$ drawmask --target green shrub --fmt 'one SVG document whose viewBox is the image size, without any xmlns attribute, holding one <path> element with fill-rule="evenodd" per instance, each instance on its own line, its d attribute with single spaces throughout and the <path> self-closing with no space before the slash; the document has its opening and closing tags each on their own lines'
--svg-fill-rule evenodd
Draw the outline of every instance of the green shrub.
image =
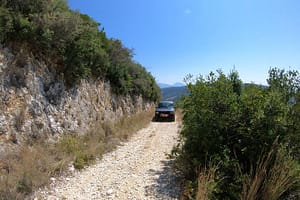
<svg viewBox="0 0 300 200">
<path fill-rule="evenodd" d="M 93 160 L 94 162 L 95 157 L 91 154 L 87 153 L 89 152 L 84 152 L 80 151 L 76 153 L 76 156 L 73 164 L 76 169 L 83 169 L 85 165 L 86 166 L 92 163 Z"/>
<path fill-rule="evenodd" d="M 300 80 L 297 72 L 286 72 L 271 68 L 270 72 L 269 87 L 262 87 L 252 84 L 243 87 L 241 81 L 239 80 L 237 72 L 233 71 L 227 76 L 220 71 L 216 76 L 213 72 L 206 78 L 200 77 L 195 80 L 191 80 L 187 83 L 190 95 L 184 99 L 183 106 L 184 111 L 182 136 L 184 142 L 181 149 L 175 150 L 181 163 L 188 167 L 186 173 L 193 181 L 198 176 L 195 169 L 205 166 L 207 159 L 218 166 L 216 179 L 217 185 L 213 195 L 218 199 L 238 199 L 242 190 L 242 185 L 245 175 L 249 175 L 255 167 L 261 156 L 269 152 L 275 140 L 278 140 L 279 144 L 285 143 L 293 153 L 294 159 L 299 160 L 299 136 L 298 115 L 296 110 L 299 108 L 299 102 L 297 98 L 299 93 Z"/>
<path fill-rule="evenodd" d="M 13 43 L 12 47 L 19 48 L 24 47 L 35 56 L 47 62 L 52 66 L 56 66 L 59 73 L 63 73 L 66 82 L 72 87 L 83 79 L 90 78 L 99 78 L 110 81 L 114 92 L 119 95 L 129 95 L 136 94 L 152 101 L 157 101 L 160 97 L 160 91 L 152 75 L 146 71 L 144 67 L 137 63 L 133 59 L 133 51 L 123 46 L 122 41 L 107 38 L 103 28 L 99 29 L 101 25 L 88 16 L 71 10 L 68 7 L 66 1 L 62 0 L 54 0 L 48 1 L 44 0 L 24 1 L 13 0 L 9 1 L 1 0 L 0 13 L 0 43 L 7 45 Z"/>
<path fill-rule="evenodd" d="M 9 40 L 10 35 L 14 30 L 13 19 L 12 15 L 9 10 L 9 9 L 1 7 L 0 8 L 0 42 L 2 43 L 8 40 Z"/>
<path fill-rule="evenodd" d="M 80 140 L 76 139 L 78 138 L 74 136 L 65 136 L 67 137 L 63 137 L 58 144 L 58 147 L 64 152 L 68 154 L 72 154 L 80 150 Z"/>
</svg>

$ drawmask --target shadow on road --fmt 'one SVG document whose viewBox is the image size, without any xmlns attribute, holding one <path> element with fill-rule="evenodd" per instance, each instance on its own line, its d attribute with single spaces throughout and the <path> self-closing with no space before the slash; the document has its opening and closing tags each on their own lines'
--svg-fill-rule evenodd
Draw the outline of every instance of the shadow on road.
<svg viewBox="0 0 300 200">
<path fill-rule="evenodd" d="M 162 118 L 156 119 L 154 116 L 151 121 L 154 122 L 176 122 L 172 120 L 171 120 L 168 118 Z"/>
<path fill-rule="evenodd" d="M 176 174 L 173 168 L 175 160 L 164 160 L 166 161 L 161 161 L 163 164 L 163 169 L 161 170 L 156 170 L 150 169 L 148 172 L 154 180 L 154 183 L 145 187 L 145 193 L 149 198 L 162 199 L 179 199 L 180 193 L 181 192 L 180 181 L 179 175 Z"/>
</svg>

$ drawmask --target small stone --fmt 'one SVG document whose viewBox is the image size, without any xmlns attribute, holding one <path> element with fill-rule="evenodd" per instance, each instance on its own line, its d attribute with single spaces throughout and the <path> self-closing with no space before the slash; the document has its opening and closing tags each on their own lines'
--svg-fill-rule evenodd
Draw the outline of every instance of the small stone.
<svg viewBox="0 0 300 200">
<path fill-rule="evenodd" d="M 74 172 L 75 170 L 74 164 L 73 166 L 72 164 L 69 168 L 70 173 L 71 172 Z"/>
<path fill-rule="evenodd" d="M 49 179 L 53 182 L 56 181 L 56 178 L 52 177 Z"/>
<path fill-rule="evenodd" d="M 113 194 L 113 190 L 111 189 L 110 189 L 105 193 L 108 195 L 112 195 Z"/>
</svg>

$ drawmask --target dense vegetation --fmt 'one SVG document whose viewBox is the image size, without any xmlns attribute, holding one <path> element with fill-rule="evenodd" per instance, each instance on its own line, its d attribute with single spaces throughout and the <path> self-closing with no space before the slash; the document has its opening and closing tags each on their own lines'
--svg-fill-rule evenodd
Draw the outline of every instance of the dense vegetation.
<svg viewBox="0 0 300 200">
<path fill-rule="evenodd" d="M 286 71 L 275 68 L 269 70 L 268 87 L 261 87 L 253 84 L 243 85 L 236 71 L 232 71 L 228 76 L 221 72 L 211 73 L 206 77 L 199 77 L 195 79 L 187 77 L 187 85 L 190 95 L 186 97 L 183 102 L 184 115 L 183 120 L 183 129 L 181 133 L 182 143 L 174 150 L 173 154 L 177 155 L 178 165 L 189 180 L 185 190 L 185 196 L 200 199 L 270 199 L 299 198 L 300 182 L 300 167 L 299 163 L 300 143 L 300 77 L 298 71 Z M 196 187 L 199 191 L 196 197 Z"/>
<path fill-rule="evenodd" d="M 132 60 L 133 55 L 132 51 L 124 46 L 120 40 L 107 38 L 103 28 L 100 28 L 100 24 L 96 22 L 88 16 L 75 11 L 70 10 L 65 0 L 0 0 L 0 43 L 9 46 L 17 51 L 25 49 L 29 51 L 39 59 L 46 61 L 56 67 L 58 71 L 63 73 L 65 78 L 66 82 L 72 85 L 82 79 L 89 77 L 106 79 L 111 82 L 115 92 L 118 94 L 141 94 L 145 98 L 155 101 L 159 99 L 160 93 L 159 89 L 152 75 L 146 71 L 144 67 Z"/>
</svg>

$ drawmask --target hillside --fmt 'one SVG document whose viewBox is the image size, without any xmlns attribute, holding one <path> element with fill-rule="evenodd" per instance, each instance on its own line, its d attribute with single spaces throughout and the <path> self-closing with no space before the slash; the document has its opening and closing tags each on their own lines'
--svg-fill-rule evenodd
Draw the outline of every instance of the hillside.
<svg viewBox="0 0 300 200">
<path fill-rule="evenodd" d="M 159 89 L 153 76 L 140 64 L 133 60 L 133 51 L 123 45 L 122 41 L 116 39 L 108 38 L 101 24 L 95 21 L 87 15 L 71 10 L 65 0 L 56 0 L 50 1 L 46 0 L 28 1 L 23 1 L 13 0 L 11 1 L 0 1 L 0 44 L 11 49 L 13 54 L 19 54 L 24 59 L 17 62 L 19 68 L 23 66 L 27 55 L 30 55 L 38 60 L 43 62 L 54 71 L 58 74 L 63 74 L 63 81 L 69 86 L 73 87 L 84 79 L 104 80 L 110 82 L 114 93 L 119 95 L 136 94 L 152 101 L 159 99 Z"/>
<path fill-rule="evenodd" d="M 148 124 L 153 114 L 151 109 L 156 101 L 160 98 L 160 90 L 155 81 L 154 77 L 147 71 L 145 67 L 133 60 L 133 51 L 124 46 L 120 40 L 107 37 L 102 26 L 88 16 L 69 9 L 65 0 L 49 0 L 21 1 L 17 0 L 5 1 L 0 0 L 0 178 L 0 199 L 22 199 L 36 188 L 47 184 L 52 176 L 61 175 L 70 165 L 79 169 L 91 163 L 105 152 L 113 149 L 121 140 L 125 140 L 138 129 Z"/>
<path fill-rule="evenodd" d="M 134 114 L 148 108 L 160 98 L 160 90 L 155 81 L 154 77 L 140 64 L 133 60 L 133 51 L 124 46 L 120 40 L 107 37 L 102 26 L 87 15 L 71 10 L 65 0 L 9 1 L 0 1 L 0 118 L 0 141 L 1 145 L 0 152 L 5 152 L 4 144 L 9 143 L 17 144 L 25 141 L 29 138 L 38 138 L 42 135 L 53 136 L 69 133 L 76 133 L 85 134 L 94 124 L 117 120 L 123 116 Z"/>
<path fill-rule="evenodd" d="M 188 95 L 188 91 L 186 87 L 184 86 L 182 87 L 173 87 L 163 88 L 161 89 L 162 93 L 162 96 L 163 100 L 168 100 L 175 101 L 179 99 L 180 99 L 180 97 L 184 95 Z"/>
</svg>

